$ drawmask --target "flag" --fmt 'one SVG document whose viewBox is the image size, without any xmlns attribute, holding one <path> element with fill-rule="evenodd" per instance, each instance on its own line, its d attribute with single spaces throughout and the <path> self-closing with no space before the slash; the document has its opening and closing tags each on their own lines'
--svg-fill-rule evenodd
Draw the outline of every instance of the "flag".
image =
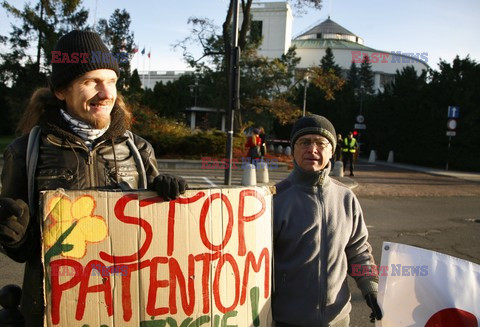
<svg viewBox="0 0 480 327">
<path fill-rule="evenodd" d="M 150 60 L 151 53 L 151 50 L 150 50 L 147 55 Z"/>
<path fill-rule="evenodd" d="M 142 55 L 146 54 L 145 53 L 145 46 L 141 52 Z"/>
<path fill-rule="evenodd" d="M 137 46 L 135 44 L 133 49 L 134 50 L 132 50 L 135 55 L 139 50 Z"/>
<path fill-rule="evenodd" d="M 379 283 L 378 300 L 384 315 L 382 320 L 376 322 L 376 327 L 422 326 L 421 327 L 479 326 L 480 318 L 480 265 L 440 253 L 397 243 L 383 242 L 381 265 L 378 270 L 379 274 Z"/>
</svg>

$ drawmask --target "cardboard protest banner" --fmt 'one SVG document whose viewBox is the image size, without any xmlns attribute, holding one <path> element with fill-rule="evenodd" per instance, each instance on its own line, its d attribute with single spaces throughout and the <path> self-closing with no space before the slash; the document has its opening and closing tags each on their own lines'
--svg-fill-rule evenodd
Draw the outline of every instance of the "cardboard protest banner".
<svg viewBox="0 0 480 327">
<path fill-rule="evenodd" d="M 270 326 L 272 322 L 270 308 L 272 260 L 272 193 L 268 187 L 189 190 L 177 200 L 165 202 L 153 192 L 66 191 L 62 190 L 42 192 L 43 228 L 43 256 L 45 271 L 45 326 L 111 327 L 116 326 Z"/>
<path fill-rule="evenodd" d="M 384 314 L 382 320 L 376 322 L 376 327 L 400 327 L 404 326 L 439 327 L 457 326 L 455 327 L 479 326 L 480 318 L 480 265 L 440 253 L 416 247 L 390 242 L 383 242 L 381 265 L 379 272 L 379 283 L 378 302 Z"/>
</svg>

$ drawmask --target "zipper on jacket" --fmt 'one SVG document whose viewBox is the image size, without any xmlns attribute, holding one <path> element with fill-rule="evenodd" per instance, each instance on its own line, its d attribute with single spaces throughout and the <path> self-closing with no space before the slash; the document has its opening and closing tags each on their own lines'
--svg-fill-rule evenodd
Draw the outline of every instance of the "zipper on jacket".
<svg viewBox="0 0 480 327">
<path fill-rule="evenodd" d="M 39 180 L 48 180 L 65 179 L 66 181 L 70 181 L 73 179 L 73 175 L 69 174 L 59 174 L 61 175 L 49 176 L 37 176 L 36 178 Z"/>
<path fill-rule="evenodd" d="M 328 246 L 322 246 L 322 241 L 321 241 L 320 258 L 321 265 L 320 266 L 320 273 L 319 271 L 321 277 L 320 281 L 320 285 L 321 289 L 324 289 L 324 292 L 320 292 L 320 313 L 321 317 L 320 326 L 325 326 L 329 324 L 325 321 L 325 312 L 327 299 L 328 289 L 327 277 L 326 268 L 328 264 L 327 259 L 328 261 Z M 318 196 L 321 212 L 321 218 L 322 216 L 321 225 L 321 240 L 323 240 L 328 244 L 327 235 L 326 218 L 326 214 L 325 205 L 323 199 L 323 188 L 319 186 L 318 191 Z"/>
<path fill-rule="evenodd" d="M 94 158 L 95 152 L 91 150 L 90 149 L 87 153 L 88 158 L 87 161 L 88 171 L 90 183 L 90 187 L 96 185 L 95 182 L 95 176 L 94 162 Z"/>
</svg>

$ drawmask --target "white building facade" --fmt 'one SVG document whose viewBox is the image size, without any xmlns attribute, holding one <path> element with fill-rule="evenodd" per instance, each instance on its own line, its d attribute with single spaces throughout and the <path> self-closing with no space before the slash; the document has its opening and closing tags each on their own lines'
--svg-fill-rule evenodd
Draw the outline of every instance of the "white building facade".
<svg viewBox="0 0 480 327">
<path fill-rule="evenodd" d="M 293 18 L 291 8 L 287 2 L 253 2 L 251 9 L 254 18 L 253 21 L 261 31 L 263 39 L 262 43 L 259 49 L 259 54 L 271 58 L 279 57 L 289 49 L 292 39 L 292 28 Z M 240 13 L 239 21 L 243 21 L 243 15 Z"/>
<path fill-rule="evenodd" d="M 359 66 L 365 55 L 369 58 L 374 76 L 374 90 L 383 91 L 385 85 L 393 81 L 396 70 L 401 71 L 404 67 L 413 66 L 419 75 L 424 70 L 428 69 L 428 53 L 394 53 L 375 49 L 365 46 L 363 39 L 333 21 L 329 18 L 306 32 L 291 40 L 293 19 L 290 7 L 287 2 L 255 2 L 251 9 L 252 21 L 261 27 L 263 41 L 259 50 L 259 54 L 271 58 L 279 57 L 288 51 L 290 46 L 296 46 L 296 55 L 302 59 L 296 68 L 303 69 L 320 65 L 320 60 L 325 54 L 326 48 L 331 48 L 336 64 L 340 66 L 344 72 L 348 71 L 353 61 Z"/>
<path fill-rule="evenodd" d="M 162 82 L 165 86 L 168 82 L 173 82 L 179 79 L 182 75 L 187 74 L 193 74 L 193 71 L 143 71 L 139 73 L 139 77 L 142 84 L 143 89 L 153 89 L 156 83 Z"/>
</svg>

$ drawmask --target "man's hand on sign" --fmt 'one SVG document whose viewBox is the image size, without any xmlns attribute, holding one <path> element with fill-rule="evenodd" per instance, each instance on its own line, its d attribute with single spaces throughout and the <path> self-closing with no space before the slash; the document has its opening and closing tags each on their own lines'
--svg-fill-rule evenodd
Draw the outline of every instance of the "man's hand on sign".
<svg viewBox="0 0 480 327">
<path fill-rule="evenodd" d="M 179 197 L 179 195 L 184 193 L 188 187 L 187 182 L 182 178 L 178 176 L 167 174 L 162 174 L 155 177 L 153 184 L 153 190 L 166 201 L 174 200 Z"/>
</svg>

